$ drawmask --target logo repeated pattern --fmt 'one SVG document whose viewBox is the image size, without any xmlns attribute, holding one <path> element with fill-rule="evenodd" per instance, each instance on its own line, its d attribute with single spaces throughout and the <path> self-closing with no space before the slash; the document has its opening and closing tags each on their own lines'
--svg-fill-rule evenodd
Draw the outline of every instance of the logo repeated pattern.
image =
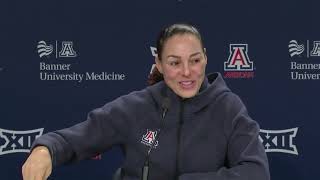
<svg viewBox="0 0 320 180">
<path fill-rule="evenodd" d="M 253 62 L 249 59 L 248 52 L 248 44 L 230 44 L 229 51 L 229 56 L 228 60 L 224 63 L 224 72 L 225 70 L 224 77 L 227 78 L 253 78 L 254 76 L 254 69 Z"/>
<path fill-rule="evenodd" d="M 267 152 L 276 152 L 287 153 L 291 154 L 298 155 L 298 151 L 296 146 L 294 143 L 294 138 L 295 138 L 297 134 L 298 128 L 291 128 L 293 129 L 277 130 L 265 130 L 261 129 L 259 138 L 263 145 L 264 145 L 266 153 Z"/>
<path fill-rule="evenodd" d="M 73 42 L 71 41 L 62 41 L 61 44 L 61 49 L 58 57 L 58 50 L 59 52 L 58 45 L 59 44 L 57 40 L 55 42 L 55 49 L 52 44 L 47 45 L 47 44 L 44 40 L 40 40 L 42 41 L 39 41 L 37 47 L 37 51 L 39 55 L 40 58 L 45 57 L 49 58 L 50 54 L 51 55 L 54 51 L 56 55 L 55 58 L 73 57 L 77 57 L 77 54 L 73 47 Z"/>
<path fill-rule="evenodd" d="M 3 144 L 0 148 L 0 155 L 12 153 L 24 152 L 28 153 L 34 140 L 42 135 L 43 133 L 44 128 L 37 129 L 24 131 L 20 131 L 1 129 L 0 127 L 0 138 L 2 138 L 5 140 L 5 144 Z"/>
<path fill-rule="evenodd" d="M 307 40 L 305 41 L 291 40 L 288 45 L 288 49 L 290 57 L 291 62 L 290 63 L 290 79 L 293 80 L 320 80 L 320 62 L 317 62 L 320 56 L 320 41 L 313 41 Z"/>
<path fill-rule="evenodd" d="M 39 57 L 43 59 L 40 63 L 40 81 L 74 81 L 80 83 L 84 81 L 116 81 L 121 80 L 119 81 L 125 80 L 126 76 L 124 73 L 108 72 L 87 72 L 83 73 L 77 72 L 73 70 L 73 66 L 80 64 L 73 61 L 63 61 L 68 58 L 75 59 L 79 56 L 76 50 L 75 50 L 73 41 L 61 41 L 61 43 L 56 40 L 55 43 L 55 47 L 51 44 L 47 45 L 47 43 L 43 40 L 38 42 L 37 46 Z M 64 60 L 57 63 L 47 62 L 42 58 L 46 56 L 46 59 L 53 58 L 49 56 L 54 53 L 55 55 L 55 59 L 60 59 Z"/>
</svg>

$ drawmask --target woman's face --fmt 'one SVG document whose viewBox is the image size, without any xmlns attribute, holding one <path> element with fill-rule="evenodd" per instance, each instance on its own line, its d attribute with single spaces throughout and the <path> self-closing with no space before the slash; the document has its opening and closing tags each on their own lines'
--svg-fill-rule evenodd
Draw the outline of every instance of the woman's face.
<svg viewBox="0 0 320 180">
<path fill-rule="evenodd" d="M 191 34 L 178 34 L 169 38 L 165 43 L 162 51 L 161 60 L 156 59 L 156 65 L 159 71 L 163 74 L 164 80 L 169 87 L 178 95 L 183 98 L 189 98 L 194 96 L 198 93 L 205 76 L 205 69 L 207 62 L 207 58 L 203 51 L 201 44 L 198 38 Z"/>
</svg>

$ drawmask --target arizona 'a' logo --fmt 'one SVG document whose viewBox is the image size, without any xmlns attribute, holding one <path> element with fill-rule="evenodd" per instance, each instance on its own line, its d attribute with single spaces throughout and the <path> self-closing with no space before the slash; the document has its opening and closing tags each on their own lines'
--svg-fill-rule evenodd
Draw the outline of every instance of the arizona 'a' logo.
<svg viewBox="0 0 320 180">
<path fill-rule="evenodd" d="M 154 141 L 157 135 L 157 131 L 155 131 L 147 130 L 147 131 L 143 136 L 141 142 L 142 143 L 148 146 L 152 146 L 152 144 Z M 154 145 L 154 147 L 158 146 L 158 141 L 156 141 Z"/>
<path fill-rule="evenodd" d="M 259 138 L 263 145 L 264 145 L 266 153 L 267 152 L 276 152 L 287 153 L 291 154 L 298 155 L 298 151 L 296 146 L 294 143 L 294 139 L 296 136 L 298 129 L 299 128 L 291 128 L 293 129 L 275 130 L 265 130 L 261 129 Z"/>
<path fill-rule="evenodd" d="M 34 140 L 42 135 L 44 129 L 43 128 L 25 131 L 20 131 L 1 129 L 0 127 L 0 138 L 2 138 L 5 140 L 5 144 L 3 144 L 0 148 L 0 155 L 12 153 L 24 152 L 28 153 Z"/>
<path fill-rule="evenodd" d="M 253 71 L 253 62 L 250 61 L 248 54 L 248 44 L 230 44 L 230 48 L 229 50 L 230 54 L 227 62 L 224 63 L 224 70 L 227 71 Z"/>
<path fill-rule="evenodd" d="M 320 56 L 320 41 L 314 41 L 313 44 L 313 50 L 312 50 L 310 55 L 313 56 Z"/>
<path fill-rule="evenodd" d="M 62 48 L 60 52 L 59 53 L 59 57 L 76 57 L 77 55 L 75 51 L 73 49 L 73 42 L 69 41 L 63 41 L 62 44 Z"/>
</svg>

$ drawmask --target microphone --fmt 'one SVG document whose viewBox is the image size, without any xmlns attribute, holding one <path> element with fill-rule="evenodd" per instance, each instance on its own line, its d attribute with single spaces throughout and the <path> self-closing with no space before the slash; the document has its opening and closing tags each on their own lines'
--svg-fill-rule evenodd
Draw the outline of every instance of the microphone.
<svg viewBox="0 0 320 180">
<path fill-rule="evenodd" d="M 164 120 L 168 110 L 170 107 L 170 99 L 166 97 L 166 98 L 163 99 L 162 106 L 163 112 L 162 112 L 160 128 L 152 143 L 147 152 L 146 158 L 144 164 L 142 171 L 142 180 L 148 180 L 149 172 L 149 160 L 152 149 L 154 149 L 154 147 L 156 142 L 159 138 L 162 127 L 163 129 L 164 124 Z"/>
</svg>

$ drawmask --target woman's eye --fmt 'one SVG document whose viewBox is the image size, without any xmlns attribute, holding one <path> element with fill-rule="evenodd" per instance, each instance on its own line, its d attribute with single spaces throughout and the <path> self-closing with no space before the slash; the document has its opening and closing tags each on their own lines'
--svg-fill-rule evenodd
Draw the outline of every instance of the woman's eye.
<svg viewBox="0 0 320 180">
<path fill-rule="evenodd" d="M 170 62 L 169 64 L 172 66 L 176 66 L 180 63 L 176 62 Z"/>
<path fill-rule="evenodd" d="M 194 59 L 190 61 L 194 64 L 200 62 L 200 59 L 198 58 L 199 59 Z"/>
</svg>

